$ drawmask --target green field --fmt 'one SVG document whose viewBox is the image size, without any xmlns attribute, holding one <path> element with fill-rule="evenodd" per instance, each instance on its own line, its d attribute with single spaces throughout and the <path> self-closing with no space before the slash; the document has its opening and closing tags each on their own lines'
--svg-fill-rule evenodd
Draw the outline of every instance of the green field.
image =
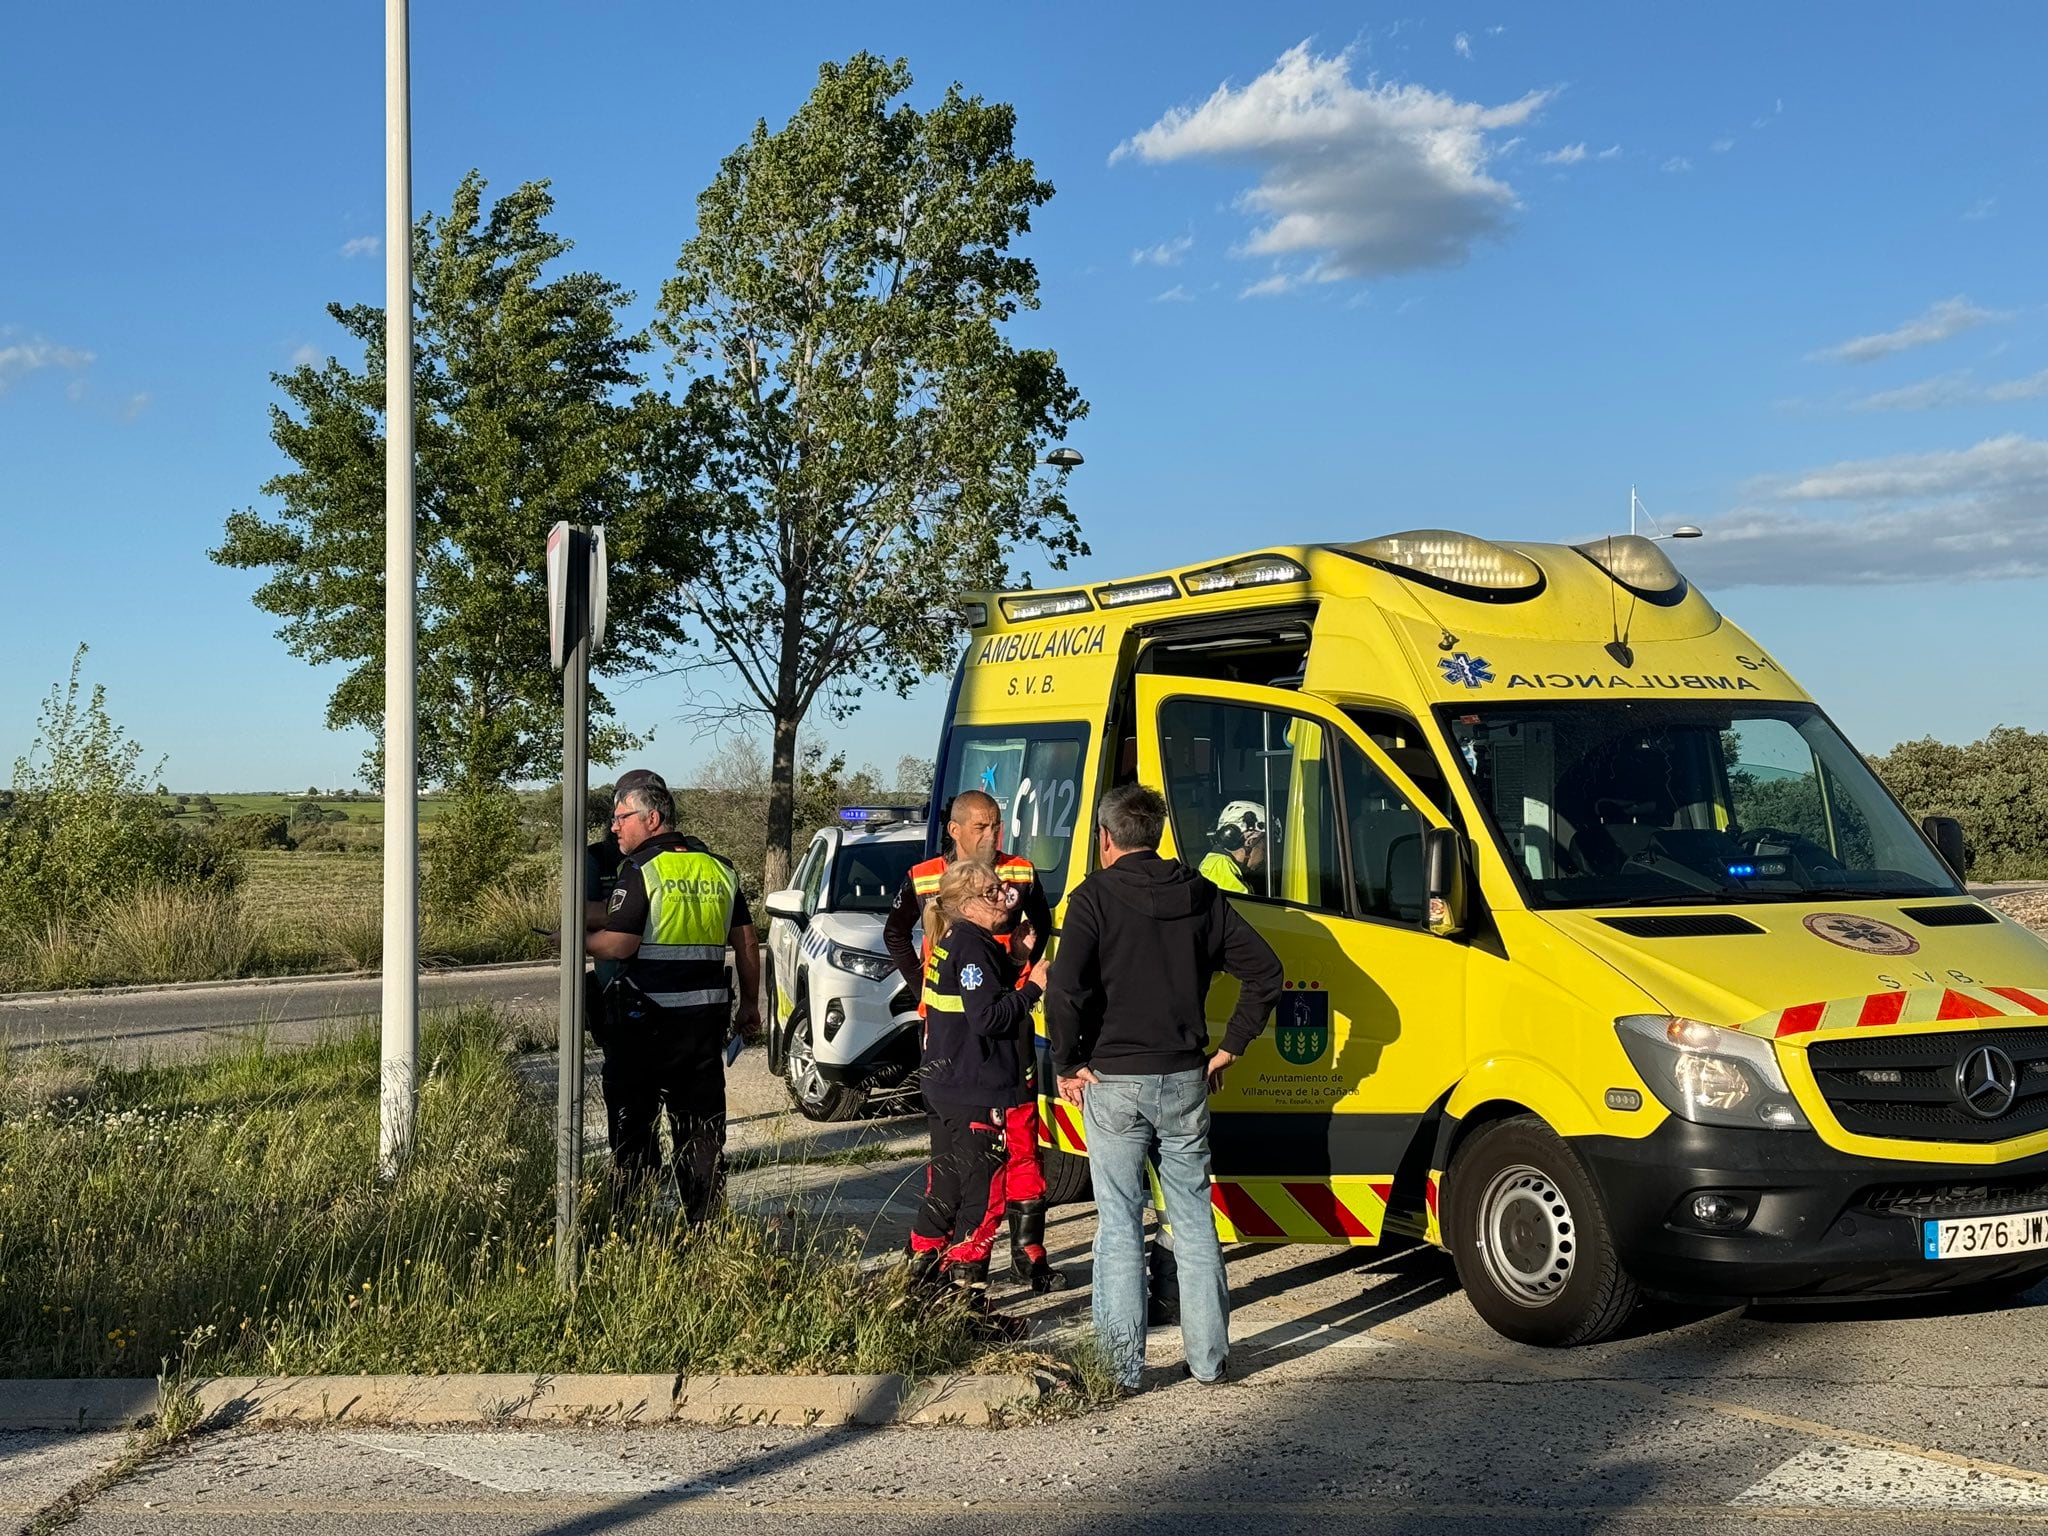
<svg viewBox="0 0 2048 1536">
<path fill-rule="evenodd" d="M 289 817 L 309 798 L 323 809 L 345 812 L 350 822 L 363 822 L 381 827 L 384 817 L 384 801 L 380 798 L 336 798 L 320 795 L 257 793 L 238 794 L 212 793 L 208 795 L 218 815 L 229 817 L 247 814 L 271 814 Z M 433 796 L 419 800 L 419 814 L 422 824 L 434 820 L 450 802 L 445 797 Z M 175 819 L 193 823 L 202 820 L 203 812 L 189 807 Z M 189 799 L 196 804 L 201 798 L 200 792 L 192 792 Z"/>
</svg>

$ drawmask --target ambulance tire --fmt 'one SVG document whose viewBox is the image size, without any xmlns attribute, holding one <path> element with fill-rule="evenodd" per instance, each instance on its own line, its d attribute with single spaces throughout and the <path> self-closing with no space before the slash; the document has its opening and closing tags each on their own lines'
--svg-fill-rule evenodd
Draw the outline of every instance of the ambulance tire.
<svg viewBox="0 0 2048 1536">
<path fill-rule="evenodd" d="M 1547 1347 L 1568 1347 L 1594 1343 L 1616 1332 L 1636 1308 L 1640 1292 L 1620 1264 L 1608 1218 L 1591 1179 L 1570 1146 L 1533 1115 L 1488 1124 L 1471 1135 L 1454 1155 L 1445 1185 L 1446 1235 L 1461 1284 L 1475 1310 L 1495 1331 L 1518 1342 Z"/>
<path fill-rule="evenodd" d="M 1049 1206 L 1077 1203 L 1091 1199 L 1092 1185 L 1089 1163 L 1087 1157 L 1060 1148 L 1041 1144 L 1040 1151 L 1041 1168 L 1047 1189 L 1046 1198 Z"/>
</svg>

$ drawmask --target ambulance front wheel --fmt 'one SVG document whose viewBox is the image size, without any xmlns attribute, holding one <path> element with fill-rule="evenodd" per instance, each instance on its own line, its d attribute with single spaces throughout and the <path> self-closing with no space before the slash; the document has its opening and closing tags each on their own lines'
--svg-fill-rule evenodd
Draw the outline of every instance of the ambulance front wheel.
<svg viewBox="0 0 2048 1536">
<path fill-rule="evenodd" d="M 1609 1337 L 1625 1322 L 1639 1301 L 1638 1289 L 1620 1265 L 1607 1214 L 1581 1162 L 1569 1146 L 1533 1115 L 1488 1124 L 1473 1134 L 1454 1155 L 1445 1185 L 1447 1235 L 1461 1284 L 1476 1311 L 1497 1333 L 1524 1343 L 1557 1348 L 1587 1344 Z"/>
</svg>

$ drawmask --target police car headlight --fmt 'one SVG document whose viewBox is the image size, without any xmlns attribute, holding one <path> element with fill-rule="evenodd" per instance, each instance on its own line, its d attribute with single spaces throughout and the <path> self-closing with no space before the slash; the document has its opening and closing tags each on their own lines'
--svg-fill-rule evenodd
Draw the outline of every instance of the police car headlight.
<svg viewBox="0 0 2048 1536">
<path fill-rule="evenodd" d="M 1628 1015 L 1615 1020 L 1618 1036 L 1633 1065 L 1662 1103 L 1675 1114 L 1694 1123 L 1748 1128 L 1805 1129 L 1810 1125 L 1793 1098 L 1770 1041 L 1685 1018 L 1660 1015 Z"/>
<path fill-rule="evenodd" d="M 895 972 L 895 963 L 889 956 L 856 950 L 834 943 L 828 943 L 825 954 L 827 964 L 836 969 L 871 980 L 882 980 Z"/>
</svg>

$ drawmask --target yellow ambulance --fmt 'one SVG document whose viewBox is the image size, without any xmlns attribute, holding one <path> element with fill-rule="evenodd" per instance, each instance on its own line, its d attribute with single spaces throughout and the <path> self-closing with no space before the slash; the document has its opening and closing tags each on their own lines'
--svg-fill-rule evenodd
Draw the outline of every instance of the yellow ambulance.
<svg viewBox="0 0 2048 1536">
<path fill-rule="evenodd" d="M 1213 1097 L 1214 1213 L 1227 1240 L 1377 1244 L 1392 1230 L 1443 1244 L 1478 1312 L 1505 1336 L 1541 1344 L 1589 1343 L 1619 1328 L 1641 1294 L 1713 1299 L 1923 1289 L 2020 1290 L 2048 1272 L 2048 944 L 1963 891 L 1961 829 L 1951 821 L 1915 826 L 1839 731 L 1766 649 L 1720 615 L 1650 539 L 1619 536 L 1577 546 L 1504 543 L 1433 529 L 1343 544 L 1279 547 L 1113 583 L 975 596 L 938 760 L 938 801 L 974 787 L 1003 805 L 1009 848 L 1034 860 L 1055 903 L 1088 872 L 1097 797 L 1133 779 L 1160 788 L 1170 805 L 1167 853 L 1209 866 L 1286 965 L 1277 1017 Z M 1086 1188 L 1082 1119 L 1050 1093 L 1041 1040 L 1041 1084 L 1055 1197 Z M 1235 995 L 1226 978 L 1209 999 L 1217 1038 Z"/>
</svg>

